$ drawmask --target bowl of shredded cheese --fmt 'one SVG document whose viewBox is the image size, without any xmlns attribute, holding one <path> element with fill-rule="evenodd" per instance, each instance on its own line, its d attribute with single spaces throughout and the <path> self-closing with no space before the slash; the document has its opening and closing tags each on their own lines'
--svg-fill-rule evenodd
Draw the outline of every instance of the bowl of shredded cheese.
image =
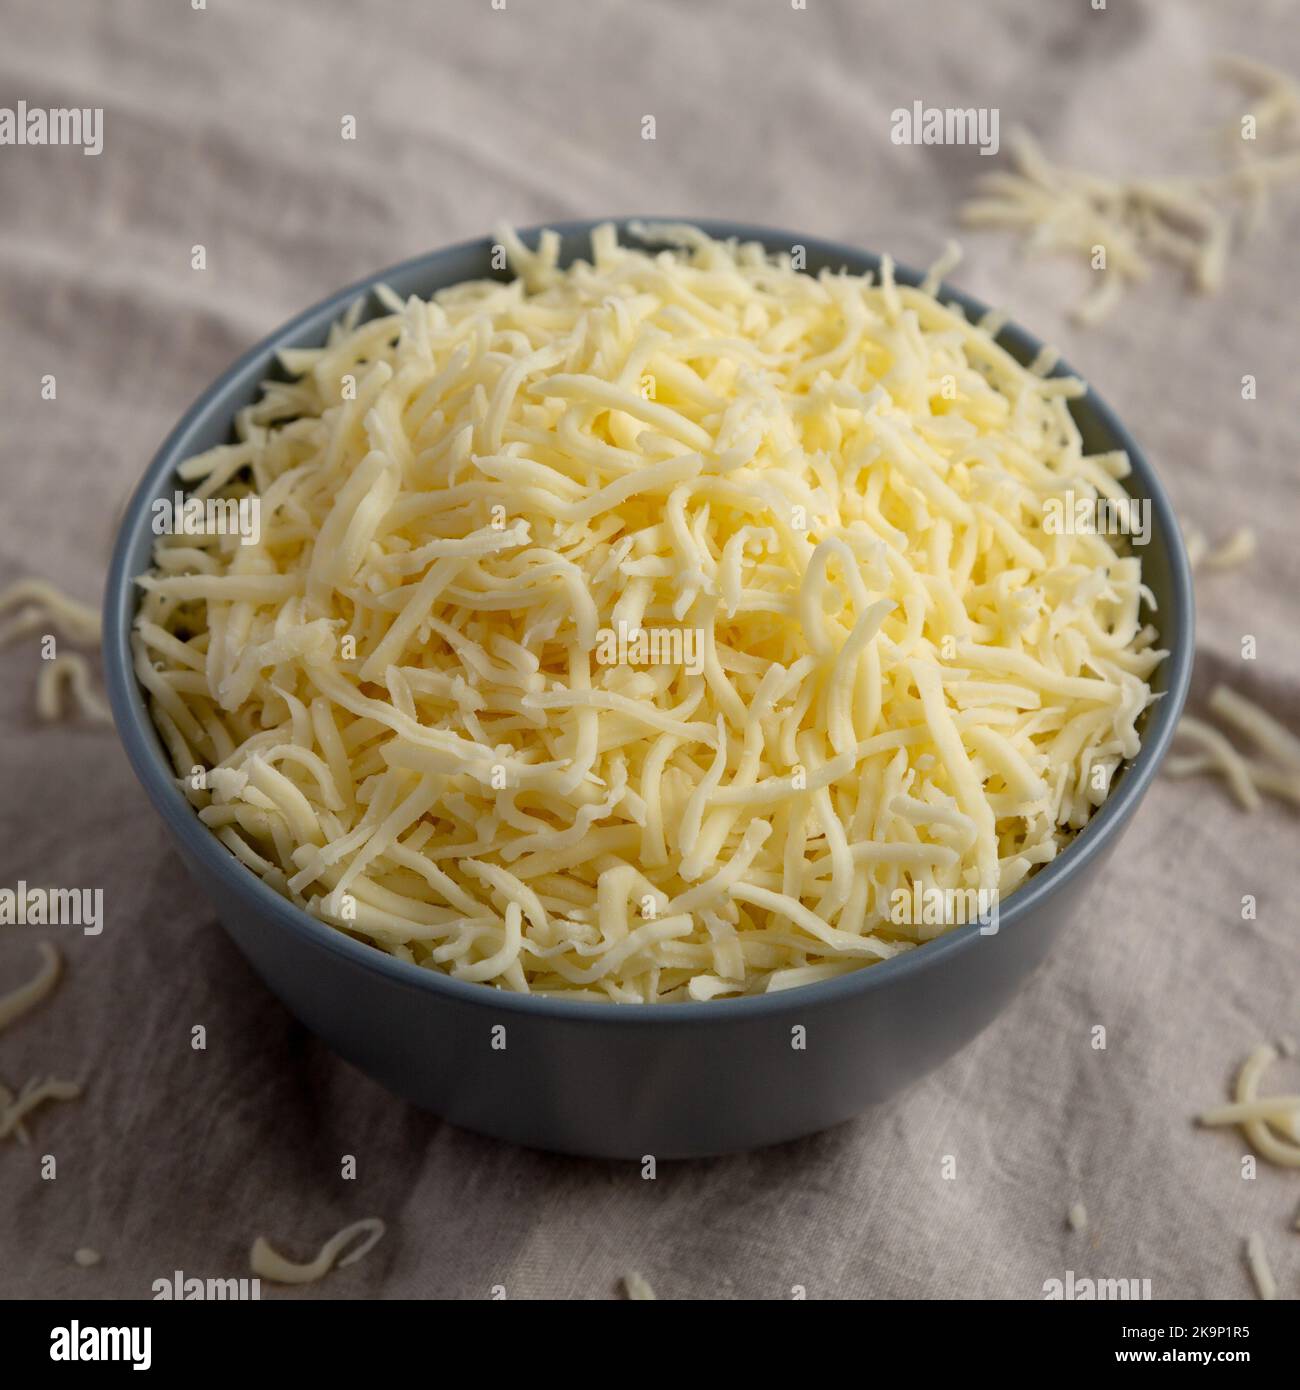
<svg viewBox="0 0 1300 1390">
<path fill-rule="evenodd" d="M 825 1127 L 906 1086 L 975 1035 L 1012 996 L 1081 903 L 1166 751 L 1190 678 L 1193 602 L 1178 527 L 1154 473 L 1109 409 L 1043 345 L 960 294 L 869 253 L 767 229 L 627 220 L 510 232 L 409 261 L 336 294 L 258 345 L 203 395 L 166 442 L 126 511 L 108 585 L 104 652 L 114 715 L 135 770 L 233 939 L 288 1007 L 347 1058 L 456 1123 L 545 1148 L 618 1156 L 707 1154 L 773 1142 Z"/>
</svg>

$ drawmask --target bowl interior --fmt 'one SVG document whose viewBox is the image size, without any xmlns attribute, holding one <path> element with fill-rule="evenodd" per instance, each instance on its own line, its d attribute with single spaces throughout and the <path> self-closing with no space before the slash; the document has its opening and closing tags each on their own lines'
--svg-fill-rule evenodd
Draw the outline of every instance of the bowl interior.
<svg viewBox="0 0 1300 1390">
<path fill-rule="evenodd" d="M 360 964 L 441 990 L 576 1017 L 613 1009 L 626 1016 L 628 1006 L 509 995 L 403 962 L 318 921 L 281 897 L 241 864 L 207 831 L 172 781 L 171 766 L 131 668 L 129 635 L 139 595 L 133 579 L 148 570 L 154 538 L 149 523 L 151 503 L 181 487 L 175 470 L 187 457 L 232 440 L 234 415 L 258 398 L 262 381 L 286 378 L 276 355 L 281 348 L 321 346 L 333 322 L 359 297 L 364 297 L 361 322 L 386 311 L 372 291 L 381 282 L 401 296 L 427 297 L 437 290 L 471 279 L 510 279 L 510 272 L 493 268 L 493 239 L 486 237 L 401 263 L 344 289 L 290 321 L 239 359 L 189 409 L 158 452 L 123 514 L 105 591 L 104 661 L 110 701 L 129 759 L 159 812 L 187 847 L 215 865 L 249 907 L 352 957 Z M 1143 579 L 1157 602 L 1152 620 L 1169 655 L 1150 682 L 1160 697 L 1141 717 L 1142 749 L 1116 776 L 1107 799 L 1061 855 L 1008 897 L 1000 910 L 1001 930 L 1009 929 L 1104 838 L 1118 830 L 1156 771 L 1173 734 L 1191 676 L 1193 611 L 1190 573 L 1174 513 L 1160 483 L 1127 430 L 1092 389 L 1070 405 L 1087 453 L 1124 449 L 1133 465 L 1125 486 L 1132 497 L 1151 500 L 1151 539 L 1142 552 Z M 896 973 L 917 968 L 923 960 L 962 949 L 978 938 L 979 924 L 957 927 L 918 948 L 866 969 L 777 995 L 694 1003 L 688 1011 L 697 1020 L 798 996 L 841 994 L 884 985 Z M 803 247 L 807 271 L 876 271 L 881 257 L 866 251 L 760 226 L 697 218 L 687 219 L 713 236 L 761 242 L 770 252 Z M 560 236 L 562 265 L 590 255 L 590 231 L 606 218 L 548 225 Z M 1033 360 L 1043 344 L 1019 327 L 1009 323 L 998 333 L 998 343 L 1024 365 Z M 944 284 L 938 298 L 961 306 L 974 321 L 987 307 Z M 916 286 L 924 275 L 896 264 L 896 279 Z M 630 1012 L 649 1019 L 681 1011 L 649 1009 Z M 635 218 L 615 219 L 622 240 L 633 241 L 625 229 Z M 540 227 L 519 233 L 526 243 L 535 247 Z M 1051 375 L 1081 375 L 1061 361 Z"/>
</svg>

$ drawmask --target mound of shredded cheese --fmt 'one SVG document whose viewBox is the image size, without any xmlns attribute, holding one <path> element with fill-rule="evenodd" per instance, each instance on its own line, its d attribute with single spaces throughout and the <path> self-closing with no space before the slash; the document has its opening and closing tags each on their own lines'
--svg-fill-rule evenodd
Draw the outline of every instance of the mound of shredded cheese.
<svg viewBox="0 0 1300 1390">
<path fill-rule="evenodd" d="M 508 989 L 637 1002 L 758 993 L 822 979 L 907 950 L 949 926 L 899 909 L 914 889 L 1008 893 L 1060 852 L 1104 798 L 1118 764 L 1135 755 L 1157 652 L 1137 556 L 1103 533 L 1049 527 L 1044 515 L 1067 495 L 1125 505 L 1123 454 L 1085 456 L 1068 404 L 1085 386 L 1025 370 L 978 325 L 892 275 L 804 274 L 756 245 L 716 242 L 692 227 L 634 228 L 658 253 L 621 245 L 609 224 L 593 233 L 590 259 L 561 270 L 552 233 L 534 251 L 502 232 L 517 278 L 456 285 L 427 302 L 380 293 L 385 314 L 362 323 L 359 303 L 320 348 L 282 353 L 288 375 L 238 416 L 236 442 L 187 461 L 180 473 L 196 497 L 257 495 L 262 505 L 259 542 L 221 535 L 160 537 L 134 631 L 136 668 L 182 787 L 224 846 L 308 912 L 407 961 Z"/>
</svg>

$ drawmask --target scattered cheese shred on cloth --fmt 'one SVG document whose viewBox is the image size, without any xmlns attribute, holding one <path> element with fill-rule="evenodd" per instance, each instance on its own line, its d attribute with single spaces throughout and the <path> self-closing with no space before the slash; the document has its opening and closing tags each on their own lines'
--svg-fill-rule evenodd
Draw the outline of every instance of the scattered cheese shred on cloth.
<svg viewBox="0 0 1300 1390">
<path fill-rule="evenodd" d="M 366 1218 L 351 1224 L 326 1241 L 315 1258 L 307 1263 L 295 1263 L 277 1252 L 263 1236 L 257 1237 L 250 1251 L 250 1266 L 253 1274 L 269 1281 L 285 1284 L 304 1284 L 317 1282 L 336 1266 L 343 1268 L 360 1260 L 375 1246 L 386 1232 L 385 1222 L 378 1218 Z M 360 1235 L 361 1240 L 348 1254 L 340 1258 L 340 1253 Z"/>
<path fill-rule="evenodd" d="M 1246 1260 L 1259 1298 L 1266 1301 L 1276 1300 L 1277 1296 L 1277 1283 L 1269 1262 L 1262 1238 L 1259 1234 L 1253 1233 L 1247 1239 L 1245 1247 Z"/>
<path fill-rule="evenodd" d="M 24 637 L 50 628 L 73 643 L 98 646 L 101 635 L 101 620 L 98 611 L 40 578 L 26 578 L 0 589 L 0 615 L 17 608 L 17 616 L 0 629 L 0 650 Z M 108 724 L 112 722 L 109 708 L 93 687 L 89 662 L 78 652 L 61 652 L 42 662 L 36 681 L 36 708 L 38 717 L 47 722 L 58 720 L 65 712 L 60 690 L 65 685 L 71 689 L 75 710 L 91 723 Z"/>
<path fill-rule="evenodd" d="M 1287 75 L 1251 59 L 1226 54 L 1216 66 L 1259 98 L 1245 113 L 1256 119 L 1257 133 L 1276 137 L 1265 154 L 1257 155 L 1255 140 L 1246 140 L 1236 119 L 1228 130 L 1236 157 L 1230 169 L 1205 176 L 1122 178 L 1068 168 L 1054 163 L 1026 131 L 1014 131 L 1009 142 L 1014 170 L 995 170 L 979 179 L 977 195 L 963 205 L 960 218 L 966 226 L 1005 228 L 1023 233 L 1026 252 L 1049 250 L 1075 254 L 1099 275 L 1099 286 L 1071 311 L 1075 321 L 1091 326 L 1108 316 L 1120 301 L 1124 284 L 1144 281 L 1156 260 L 1186 268 L 1197 290 L 1215 294 L 1222 286 L 1236 222 L 1247 237 L 1260 227 L 1271 188 L 1300 177 L 1300 87 Z"/>
<path fill-rule="evenodd" d="M 67 1101 L 75 1099 L 81 1095 L 81 1086 L 77 1083 L 52 1077 L 41 1079 L 33 1077 L 22 1087 L 16 1098 L 6 1102 L 0 1110 L 0 1140 L 12 1134 L 27 1143 L 22 1123 L 30 1113 L 48 1101 Z"/>
<path fill-rule="evenodd" d="M 1191 754 L 1172 754 L 1162 768 L 1166 776 L 1177 778 L 1213 773 L 1222 777 L 1240 805 L 1247 811 L 1256 811 L 1262 806 L 1262 793 L 1300 806 L 1300 739 L 1253 701 L 1227 686 L 1219 684 L 1210 695 L 1209 709 L 1255 744 L 1258 751 L 1253 759 L 1240 752 L 1222 731 L 1197 716 L 1185 715 L 1179 722 L 1176 737 L 1196 745 L 1199 751 Z"/>
<path fill-rule="evenodd" d="M 624 1276 L 623 1283 L 626 1296 L 629 1301 L 657 1301 L 657 1296 L 647 1280 L 640 1273 L 632 1272 Z"/>
<path fill-rule="evenodd" d="M 33 1009 L 53 991 L 62 974 L 62 959 L 57 947 L 48 942 L 39 942 L 36 947 L 41 957 L 41 965 L 37 972 L 29 981 L 0 997 L 0 1031 L 11 1026 Z"/>
<path fill-rule="evenodd" d="M 1238 1073 L 1234 1102 L 1202 1112 L 1197 1118 L 1202 1126 L 1238 1125 L 1255 1151 L 1272 1163 L 1286 1167 L 1300 1167 L 1300 1095 L 1259 1096 L 1259 1084 L 1263 1074 L 1278 1058 L 1277 1048 L 1261 1043 L 1250 1054 Z"/>
</svg>

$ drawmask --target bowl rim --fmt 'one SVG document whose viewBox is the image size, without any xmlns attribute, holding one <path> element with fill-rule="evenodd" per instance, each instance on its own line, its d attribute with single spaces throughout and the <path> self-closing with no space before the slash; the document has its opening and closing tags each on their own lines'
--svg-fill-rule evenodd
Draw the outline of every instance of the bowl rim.
<svg viewBox="0 0 1300 1390">
<path fill-rule="evenodd" d="M 970 950 L 982 939 L 978 922 L 959 926 L 909 951 L 830 979 L 761 995 L 733 997 L 662 1007 L 516 993 L 403 961 L 318 919 L 279 894 L 231 854 L 201 821 L 177 787 L 133 670 L 129 640 L 138 599 L 129 557 L 152 502 L 188 452 L 187 437 L 216 410 L 246 369 L 325 327 L 355 300 L 394 276 L 424 271 L 435 281 L 440 263 L 494 244 L 493 236 L 480 236 L 417 255 L 362 277 L 297 314 L 246 351 L 205 388 L 168 433 L 122 511 L 106 582 L 103 607 L 103 658 L 110 705 L 128 760 L 153 805 L 184 849 L 228 887 L 236 906 L 259 915 L 308 946 L 323 949 L 391 983 L 468 1006 L 587 1024 L 626 1023 L 638 1026 L 733 1023 L 862 996 Z M 1179 526 L 1164 487 L 1132 435 L 1086 379 L 1060 359 L 1048 375 L 1072 375 L 1085 382 L 1091 410 L 1115 447 L 1126 451 L 1132 468 L 1127 482 L 1151 500 L 1154 522 L 1168 557 L 1171 590 L 1161 622 L 1161 642 L 1170 650 L 1163 669 L 1166 688 L 1147 712 L 1141 747 L 1112 792 L 1064 850 L 999 905 L 998 934 L 1016 930 L 1054 893 L 1108 849 L 1149 787 L 1172 740 L 1190 683 L 1194 651 L 1194 603 L 1190 570 Z M 529 245 L 546 229 L 571 238 L 613 221 L 623 241 L 631 223 L 688 223 L 715 237 L 762 242 L 767 248 L 801 246 L 830 263 L 876 270 L 882 254 L 834 241 L 729 219 L 629 215 L 541 223 L 517 233 Z M 999 344 L 1032 358 L 1043 342 L 1009 319 L 995 336 Z M 944 303 L 960 305 L 970 319 L 987 313 L 986 305 L 943 282 L 936 293 Z M 895 261 L 893 274 L 900 283 L 919 286 L 924 274 Z"/>
</svg>

